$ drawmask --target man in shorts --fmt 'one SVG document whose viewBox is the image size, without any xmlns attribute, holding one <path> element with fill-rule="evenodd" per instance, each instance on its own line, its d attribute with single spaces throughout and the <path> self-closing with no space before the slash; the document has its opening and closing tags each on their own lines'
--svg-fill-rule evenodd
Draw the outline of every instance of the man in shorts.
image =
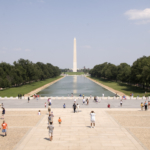
<svg viewBox="0 0 150 150">
<path fill-rule="evenodd" d="M 91 111 L 90 115 L 91 119 L 91 129 L 93 124 L 93 129 L 95 126 L 95 115 L 94 111 Z"/>
<path fill-rule="evenodd" d="M 53 134 L 54 126 L 52 124 L 52 122 L 50 122 L 50 125 L 48 125 L 47 129 L 49 129 L 49 136 L 51 142 L 53 138 Z"/>
<path fill-rule="evenodd" d="M 54 117 L 53 113 L 51 114 L 49 114 L 48 119 L 48 124 L 52 123 L 53 125 L 53 117 Z"/>
<path fill-rule="evenodd" d="M 4 133 L 3 137 L 6 136 L 7 136 L 7 130 L 5 129 L 8 129 L 7 123 L 4 122 L 6 121 L 3 121 L 2 126 L 2 132 Z"/>
<path fill-rule="evenodd" d="M 48 112 L 50 115 L 51 110 L 51 106 L 49 104 L 48 108 Z"/>
</svg>

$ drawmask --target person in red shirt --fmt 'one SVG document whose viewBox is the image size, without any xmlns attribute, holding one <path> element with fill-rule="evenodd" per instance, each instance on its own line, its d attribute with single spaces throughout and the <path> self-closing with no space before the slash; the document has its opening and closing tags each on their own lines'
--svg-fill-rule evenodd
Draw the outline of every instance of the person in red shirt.
<svg viewBox="0 0 150 150">
<path fill-rule="evenodd" d="M 4 122 L 6 121 L 3 121 L 2 126 L 2 132 L 4 133 L 3 138 L 5 134 L 5 136 L 7 136 L 7 132 L 6 129 L 8 129 L 7 123 Z"/>
</svg>

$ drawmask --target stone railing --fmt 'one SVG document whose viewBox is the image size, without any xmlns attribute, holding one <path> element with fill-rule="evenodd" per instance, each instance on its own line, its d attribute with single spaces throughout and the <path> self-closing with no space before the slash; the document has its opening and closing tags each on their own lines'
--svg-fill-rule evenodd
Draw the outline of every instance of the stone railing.
<svg viewBox="0 0 150 150">
<path fill-rule="evenodd" d="M 131 97 L 128 96 L 125 98 L 120 97 L 122 96 L 118 97 L 114 97 L 116 96 L 112 97 L 108 96 L 109 97 L 97 97 L 99 101 L 100 100 L 102 99 L 107 100 L 107 99 L 112 100 L 118 99 L 121 100 L 119 99 L 126 100 L 150 100 L 150 96 L 148 97 L 143 97 L 145 96 L 141 97 L 135 97 L 131 96 Z M 72 100 L 77 99 L 75 100 L 82 99 L 83 99 L 83 97 L 77 97 L 75 96 L 71 97 L 67 97 L 61 96 L 63 97 L 57 96 L 53 97 L 53 96 L 48 97 L 44 96 L 46 97 L 38 97 L 38 99 L 49 99 L 47 98 L 56 99 L 66 99 L 64 100 L 68 99 L 66 100 Z M 12 97 L 0 97 L 0 100 L 9 99 L 18 99 L 18 97 L 14 97 L 10 96 Z M 87 99 L 87 98 L 90 99 L 94 99 L 94 97 L 86 96 L 84 98 Z M 25 100 L 26 99 L 27 101 L 28 97 L 23 97 L 19 100 Z M 35 99 L 37 98 L 31 97 L 30 96 L 30 101 L 31 99 Z"/>
</svg>

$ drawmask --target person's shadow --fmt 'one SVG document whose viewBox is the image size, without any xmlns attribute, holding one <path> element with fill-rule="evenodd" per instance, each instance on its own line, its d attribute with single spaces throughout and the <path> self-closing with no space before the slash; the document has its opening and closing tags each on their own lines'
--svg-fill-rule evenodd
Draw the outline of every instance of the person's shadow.
<svg viewBox="0 0 150 150">
<path fill-rule="evenodd" d="M 44 138 L 44 139 L 49 141 L 51 139 L 48 138 Z"/>
<path fill-rule="evenodd" d="M 5 136 L 2 134 L 0 134 L 0 136 Z"/>
</svg>

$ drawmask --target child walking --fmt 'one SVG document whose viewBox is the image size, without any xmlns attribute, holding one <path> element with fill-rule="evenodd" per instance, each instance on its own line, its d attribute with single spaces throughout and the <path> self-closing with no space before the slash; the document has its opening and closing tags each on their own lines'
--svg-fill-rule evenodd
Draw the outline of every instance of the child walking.
<svg viewBox="0 0 150 150">
<path fill-rule="evenodd" d="M 46 107 L 46 101 L 45 103 L 45 109 Z"/>
<path fill-rule="evenodd" d="M 41 111 L 39 109 L 38 114 L 39 115 L 41 115 Z"/>
<path fill-rule="evenodd" d="M 62 121 L 60 117 L 59 117 L 58 122 L 59 124 L 59 128 L 60 126 Z"/>
</svg>

